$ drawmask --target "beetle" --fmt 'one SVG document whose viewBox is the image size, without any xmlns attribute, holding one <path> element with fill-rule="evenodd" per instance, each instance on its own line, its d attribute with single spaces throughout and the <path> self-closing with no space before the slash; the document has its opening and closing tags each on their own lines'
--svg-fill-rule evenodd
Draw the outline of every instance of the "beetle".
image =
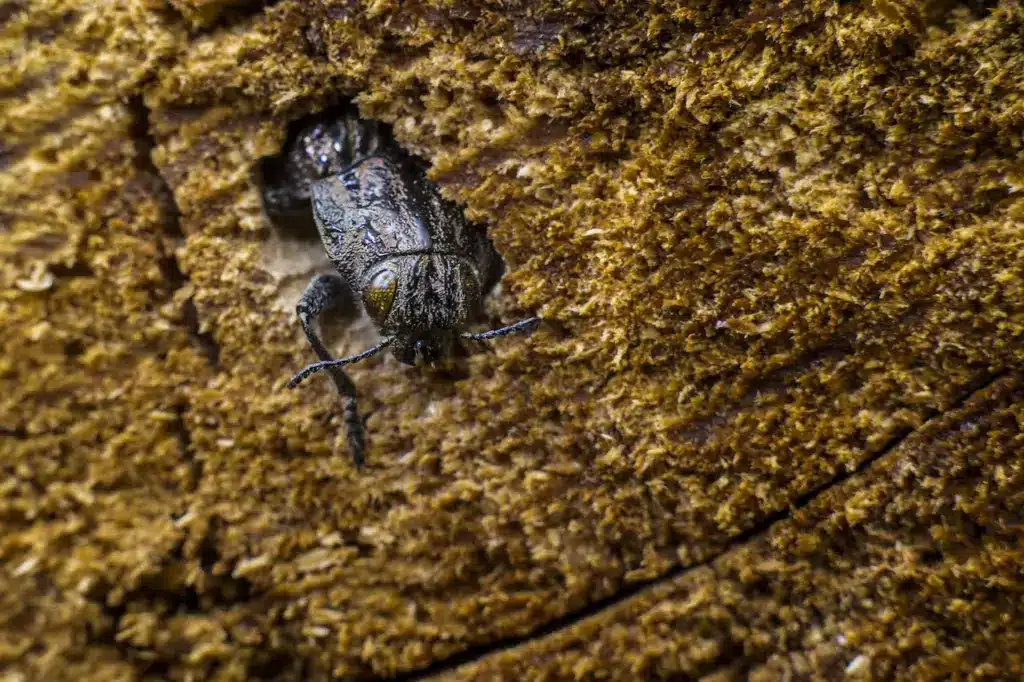
<svg viewBox="0 0 1024 682">
<path fill-rule="evenodd" d="M 306 366 L 287 383 L 291 389 L 316 372 L 327 371 L 344 403 L 344 417 L 351 456 L 357 469 L 364 463 L 366 433 L 359 414 L 355 386 L 342 367 L 373 356 L 388 347 L 396 359 L 408 365 L 431 364 L 449 355 L 458 338 L 483 341 L 515 333 L 531 333 L 540 325 L 537 316 L 482 333 L 469 333 L 465 327 L 480 316 L 482 300 L 504 274 L 504 262 L 483 230 L 468 223 L 460 206 L 442 197 L 437 185 L 426 178 L 426 164 L 403 150 L 379 123 L 359 118 L 353 111 L 342 111 L 302 122 L 279 156 L 261 161 L 263 207 L 273 220 L 309 219 L 311 213 L 327 255 L 339 274 L 313 276 L 295 308 L 308 342 L 320 361 Z M 383 340 L 362 353 L 335 360 L 322 342 L 314 326 L 318 316 L 352 299 L 355 292 Z"/>
</svg>

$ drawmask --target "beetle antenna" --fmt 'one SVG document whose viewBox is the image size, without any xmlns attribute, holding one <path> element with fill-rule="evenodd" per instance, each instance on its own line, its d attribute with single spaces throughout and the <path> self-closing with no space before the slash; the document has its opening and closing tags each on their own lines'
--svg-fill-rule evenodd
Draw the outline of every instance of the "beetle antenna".
<svg viewBox="0 0 1024 682">
<path fill-rule="evenodd" d="M 481 333 L 463 333 L 460 337 L 480 341 L 485 341 L 495 338 L 511 334 L 518 333 L 529 334 L 536 330 L 541 321 L 541 317 L 532 317 L 502 328 L 496 329 Z"/>
<path fill-rule="evenodd" d="M 355 363 L 368 358 L 378 353 L 392 343 L 394 337 L 390 337 L 384 339 L 379 343 L 371 348 L 356 355 L 350 356 L 346 358 L 324 361 L 310 364 L 289 380 L 287 387 L 293 388 L 314 373 L 327 369 L 331 367 L 342 366 Z"/>
</svg>

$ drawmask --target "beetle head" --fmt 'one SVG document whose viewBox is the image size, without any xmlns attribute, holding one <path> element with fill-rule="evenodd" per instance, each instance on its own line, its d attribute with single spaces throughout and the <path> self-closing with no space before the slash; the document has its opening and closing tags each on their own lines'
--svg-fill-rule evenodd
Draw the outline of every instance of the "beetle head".
<svg viewBox="0 0 1024 682">
<path fill-rule="evenodd" d="M 369 269 L 362 285 L 364 307 L 382 335 L 392 338 L 391 349 L 396 359 L 407 364 L 415 364 L 420 361 L 430 364 L 450 355 L 456 335 L 479 310 L 481 299 L 480 277 L 475 267 L 467 260 L 458 256 L 435 254 L 415 254 L 389 258 Z"/>
<path fill-rule="evenodd" d="M 391 345 L 392 354 L 401 362 L 408 365 L 433 364 L 451 354 L 454 340 L 454 334 L 446 330 L 440 330 L 427 335 L 396 335 Z"/>
</svg>

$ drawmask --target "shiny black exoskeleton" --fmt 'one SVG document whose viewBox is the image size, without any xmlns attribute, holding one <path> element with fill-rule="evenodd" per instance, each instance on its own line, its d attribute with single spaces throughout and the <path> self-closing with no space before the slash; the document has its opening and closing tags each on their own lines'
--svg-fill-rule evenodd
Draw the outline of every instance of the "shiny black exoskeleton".
<svg viewBox="0 0 1024 682">
<path fill-rule="evenodd" d="M 390 347 L 395 357 L 405 364 L 431 363 L 449 354 L 457 337 L 485 340 L 511 333 L 533 331 L 541 321 L 536 317 L 478 335 L 463 331 L 479 314 L 483 296 L 493 288 L 503 273 L 503 262 L 483 230 L 469 226 L 460 207 L 442 197 L 436 185 L 426 179 L 424 163 L 402 150 L 377 123 L 346 113 L 306 123 L 289 141 L 283 154 L 262 164 L 264 207 L 272 218 L 308 217 L 310 208 L 328 256 L 340 275 L 314 276 L 298 303 L 297 310 L 303 329 L 320 362 L 307 366 L 288 383 L 292 388 L 313 373 L 326 369 L 345 402 L 345 419 L 351 453 L 357 466 L 363 463 L 365 442 L 354 386 L 342 367 Z M 359 355 L 334 360 L 312 326 L 318 315 L 348 299 L 355 291 L 384 340 Z"/>
</svg>

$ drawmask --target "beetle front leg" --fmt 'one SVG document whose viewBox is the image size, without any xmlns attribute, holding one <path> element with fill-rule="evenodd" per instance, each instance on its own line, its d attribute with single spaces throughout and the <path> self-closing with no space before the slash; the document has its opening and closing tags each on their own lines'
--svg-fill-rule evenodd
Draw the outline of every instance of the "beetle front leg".
<svg viewBox="0 0 1024 682">
<path fill-rule="evenodd" d="M 337 307 L 345 302 L 348 295 L 347 286 L 340 277 L 333 275 L 318 275 L 312 279 L 299 300 L 296 311 L 307 339 L 320 360 L 327 361 L 334 359 L 319 337 L 314 326 L 316 318 L 325 310 Z M 365 436 L 363 424 L 358 411 L 355 385 L 340 366 L 326 368 L 344 402 L 344 419 L 351 456 L 357 468 L 361 467 L 364 461 L 365 445 Z"/>
</svg>

